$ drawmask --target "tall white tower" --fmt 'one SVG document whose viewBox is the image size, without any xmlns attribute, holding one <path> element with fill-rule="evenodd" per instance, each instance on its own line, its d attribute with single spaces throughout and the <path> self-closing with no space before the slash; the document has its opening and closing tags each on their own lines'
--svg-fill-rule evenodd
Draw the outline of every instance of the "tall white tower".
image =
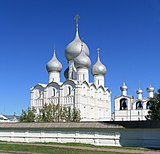
<svg viewBox="0 0 160 154">
<path fill-rule="evenodd" d="M 99 48 L 97 49 L 98 53 L 98 57 L 97 61 L 93 66 L 91 71 L 93 76 L 94 76 L 94 83 L 97 87 L 101 85 L 104 87 L 104 77 L 106 73 L 106 67 L 102 64 L 100 60 L 100 56 L 99 53 L 100 49 Z"/>
<path fill-rule="evenodd" d="M 58 60 L 56 57 L 56 51 L 54 48 L 54 52 L 53 56 L 49 62 L 47 63 L 46 68 L 48 72 L 49 76 L 48 83 L 49 81 L 49 83 L 53 81 L 59 83 L 60 81 L 60 73 L 62 69 L 62 65 Z"/>
</svg>

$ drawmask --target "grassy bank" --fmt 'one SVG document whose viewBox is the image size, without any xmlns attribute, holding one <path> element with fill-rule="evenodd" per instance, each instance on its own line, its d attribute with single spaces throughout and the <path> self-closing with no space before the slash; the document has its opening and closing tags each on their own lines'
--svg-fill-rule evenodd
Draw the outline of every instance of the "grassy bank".
<svg viewBox="0 0 160 154">
<path fill-rule="evenodd" d="M 115 152 L 105 152 L 84 150 L 74 149 L 70 149 L 55 147 L 42 146 L 32 145 L 27 145 L 19 144 L 21 145 L 13 144 L 6 144 L 3 142 L 4 143 L 0 143 L 0 152 L 27 152 L 37 154 L 35 153 L 44 154 L 98 154 L 96 153 L 101 154 L 118 154 Z"/>
<path fill-rule="evenodd" d="M 120 147 L 102 146 L 96 146 L 89 144 L 71 143 L 24 143 L 4 142 L 0 142 L 0 153 L 7 152 L 15 153 L 32 154 L 30 153 L 39 154 L 111 154 L 130 153 L 138 153 L 155 152 L 155 151 L 153 150 L 141 147 Z M 159 150 L 156 150 L 157 153 L 158 152 L 160 152 Z"/>
</svg>

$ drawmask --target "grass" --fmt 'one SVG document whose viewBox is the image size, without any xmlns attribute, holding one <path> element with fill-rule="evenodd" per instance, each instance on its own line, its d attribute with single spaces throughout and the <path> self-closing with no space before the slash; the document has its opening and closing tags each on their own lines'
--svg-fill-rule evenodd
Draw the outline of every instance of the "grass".
<svg viewBox="0 0 160 154">
<path fill-rule="evenodd" d="M 10 142 L 1 142 L 0 140 L 0 152 L 10 152 L 10 151 L 15 153 L 26 152 L 37 154 L 98 154 L 119 154 L 124 152 L 120 152 L 120 149 L 128 150 L 132 150 L 151 151 L 151 152 L 154 150 L 150 149 L 141 147 L 122 147 L 104 146 L 95 146 L 90 144 L 74 143 L 38 143 L 28 143 L 31 144 L 35 144 L 33 145 L 29 145 L 26 143 L 19 143 L 17 144 L 13 142 L 12 143 L 11 145 Z M 97 148 L 99 149 L 103 148 L 110 149 L 119 149 L 119 152 L 113 152 L 107 151 L 109 152 L 100 151 L 82 150 L 76 149 L 72 149 L 60 147 L 58 147 L 58 145 L 73 146 Z M 57 147 L 52 147 L 48 145 L 57 145 Z M 37 145 L 40 144 L 42 145 Z M 160 150 L 155 150 L 158 151 Z"/>
<path fill-rule="evenodd" d="M 36 153 L 39 154 L 98 154 L 96 153 L 101 154 L 118 154 L 114 152 L 106 152 L 92 151 L 86 150 L 70 149 L 63 148 L 51 147 L 43 146 L 39 146 L 33 145 L 35 146 L 29 145 L 19 144 L 19 145 L 12 143 L 14 144 L 0 143 L 0 149 L 1 153 L 2 151 L 4 152 L 8 151 L 9 153 L 9 151 L 20 152 L 28 152 L 36 154 Z"/>
<path fill-rule="evenodd" d="M 128 146 L 124 147 L 116 146 L 118 147 L 112 146 L 98 146 L 90 144 L 76 143 L 70 142 L 72 143 L 61 143 L 53 142 L 50 142 L 46 143 L 40 143 L 43 144 L 48 144 L 61 145 L 76 146 L 89 147 L 104 148 L 108 148 L 112 149 L 110 148 L 117 149 L 126 149 L 130 150 L 128 149 L 133 150 L 140 150 L 148 151 L 152 150 L 147 148 L 141 147 L 130 147 Z M 38 142 L 35 144 L 40 144 Z"/>
</svg>

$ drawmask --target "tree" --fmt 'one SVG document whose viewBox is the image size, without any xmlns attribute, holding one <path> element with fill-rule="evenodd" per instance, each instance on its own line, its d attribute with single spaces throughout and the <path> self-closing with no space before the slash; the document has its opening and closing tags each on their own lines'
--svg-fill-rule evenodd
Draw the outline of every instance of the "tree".
<svg viewBox="0 0 160 154">
<path fill-rule="evenodd" d="M 35 116 L 36 118 L 35 113 L 35 109 L 34 108 L 30 109 L 32 108 L 28 108 L 27 111 L 22 110 L 22 112 L 20 116 L 20 122 L 34 122 L 35 120 Z"/>
<path fill-rule="evenodd" d="M 153 98 L 150 100 L 150 104 L 149 109 L 151 110 L 148 111 L 148 115 L 146 117 L 147 120 L 160 120 L 160 88 L 157 93 L 155 93 Z"/>
<path fill-rule="evenodd" d="M 22 112 L 20 118 L 20 122 L 52 122 L 76 122 L 80 121 L 80 111 L 75 108 L 68 107 L 64 106 L 63 105 L 58 103 L 58 104 L 51 103 L 49 104 L 45 103 L 40 111 L 39 115 L 36 114 L 36 112 L 35 108 L 28 108 L 28 110 L 22 110 Z"/>
<path fill-rule="evenodd" d="M 58 104 L 51 103 L 49 104 L 45 103 L 41 110 L 40 109 L 40 114 L 38 116 L 36 121 L 39 122 L 73 122 L 77 121 L 76 122 L 80 121 L 80 111 L 75 108 L 73 109 L 70 107 L 63 106 L 63 105 L 58 103 Z"/>
</svg>

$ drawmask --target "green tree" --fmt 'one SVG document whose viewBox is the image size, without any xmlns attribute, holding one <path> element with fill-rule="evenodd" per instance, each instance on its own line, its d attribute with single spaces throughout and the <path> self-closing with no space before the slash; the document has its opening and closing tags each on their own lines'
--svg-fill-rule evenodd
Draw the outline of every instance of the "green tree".
<svg viewBox="0 0 160 154">
<path fill-rule="evenodd" d="M 34 122 L 35 120 L 35 116 L 36 118 L 35 114 L 35 110 L 36 109 L 32 108 L 33 109 L 29 108 L 25 111 L 26 110 L 22 110 L 22 112 L 20 116 L 20 122 Z"/>
<path fill-rule="evenodd" d="M 146 117 L 147 120 L 160 120 L 160 88 L 157 93 L 155 93 L 153 98 L 150 100 L 150 104 L 149 109 L 151 110 L 148 111 L 148 115 Z"/>
<path fill-rule="evenodd" d="M 75 108 L 74 108 L 72 112 L 72 118 L 73 116 L 72 120 L 73 122 L 77 122 L 81 120 L 80 115 L 80 110 Z"/>
<path fill-rule="evenodd" d="M 71 122 L 78 121 L 76 122 L 80 121 L 80 111 L 76 109 L 71 109 L 71 107 L 62 106 L 64 105 L 57 103 L 59 104 L 50 103 L 52 104 L 44 104 L 43 108 L 40 110 L 40 114 L 38 115 L 37 120 L 39 122 Z"/>
<path fill-rule="evenodd" d="M 64 106 L 63 105 L 58 103 L 58 104 L 51 103 L 49 104 L 45 103 L 40 111 L 39 115 L 36 115 L 36 110 L 33 108 L 28 108 L 28 110 L 22 110 L 22 113 L 20 117 L 20 122 L 52 122 L 76 122 L 80 121 L 80 111 L 75 108 L 68 107 Z"/>
</svg>

